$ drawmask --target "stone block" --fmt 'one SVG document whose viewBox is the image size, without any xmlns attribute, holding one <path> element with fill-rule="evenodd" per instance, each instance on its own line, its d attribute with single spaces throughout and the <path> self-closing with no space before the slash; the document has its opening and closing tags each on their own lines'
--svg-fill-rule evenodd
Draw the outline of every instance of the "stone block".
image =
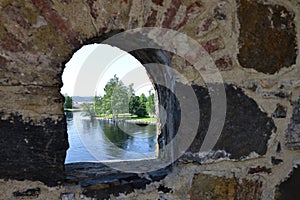
<svg viewBox="0 0 300 200">
<path fill-rule="evenodd" d="M 65 178 L 64 175 L 64 162 L 66 155 L 66 151 L 68 147 L 68 141 L 66 129 L 66 123 L 64 119 L 55 122 L 48 118 L 41 121 L 41 125 L 35 125 L 32 121 L 28 122 L 24 122 L 21 116 L 15 115 L 11 115 L 11 117 L 5 120 L 0 120 L 0 125 L 1 129 L 0 134 L 0 145 L 2 148 L 0 155 L 0 174 L 0 178 L 22 180 L 26 179 L 36 181 L 41 181 L 50 186 L 54 186 L 63 182 Z M 23 194 L 29 193 L 28 191 Z"/>
<path fill-rule="evenodd" d="M 239 180 L 235 178 L 218 177 L 216 176 L 201 174 L 196 174 L 193 178 L 192 185 L 190 191 L 190 200 L 209 200 L 213 199 L 224 200 L 232 199 L 237 200 L 260 200 L 262 192 L 262 183 L 258 181 L 249 181 L 245 179 Z"/>
<path fill-rule="evenodd" d="M 275 200 L 293 200 L 298 199 L 299 194 L 300 182 L 300 168 L 298 167 L 299 168 L 294 168 L 293 172 L 291 173 L 289 178 L 278 186 L 277 187 L 276 193 Z"/>
<path fill-rule="evenodd" d="M 285 67 L 289 67 L 294 64 L 295 64 L 297 55 L 297 44 L 295 24 L 295 14 L 291 11 L 287 10 L 285 7 L 277 5 L 265 5 L 256 1 L 240 0 L 240 5 L 238 8 L 238 17 L 240 24 L 240 29 L 239 44 L 241 48 L 239 49 L 238 59 L 242 67 L 247 68 L 251 68 L 263 73 L 274 74 L 282 68 Z"/>
<path fill-rule="evenodd" d="M 293 112 L 292 117 L 287 129 L 286 134 L 286 146 L 291 149 L 300 150 L 300 96 L 299 98 L 295 103 L 294 101 Z"/>
<path fill-rule="evenodd" d="M 253 152 L 263 156 L 267 150 L 267 144 L 271 134 L 276 130 L 276 128 L 272 118 L 268 117 L 268 114 L 262 111 L 254 100 L 246 95 L 241 89 L 233 85 L 225 85 L 225 89 L 227 98 L 223 100 L 227 102 L 226 116 L 223 128 L 220 136 L 216 144 L 213 149 L 214 151 L 223 150 L 230 155 L 230 158 L 239 159 L 249 156 Z M 189 151 L 194 153 L 198 152 L 205 136 L 209 125 L 211 112 L 211 102 L 207 89 L 196 85 L 195 85 L 193 87 L 198 99 L 200 110 L 200 124 L 196 138 L 190 147 Z"/>
</svg>

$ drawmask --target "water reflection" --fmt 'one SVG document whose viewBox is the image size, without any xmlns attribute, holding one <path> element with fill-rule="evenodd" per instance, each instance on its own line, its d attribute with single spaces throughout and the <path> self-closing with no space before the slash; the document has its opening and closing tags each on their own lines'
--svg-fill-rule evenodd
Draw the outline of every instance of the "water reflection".
<svg viewBox="0 0 300 200">
<path fill-rule="evenodd" d="M 65 111 L 66 119 L 68 120 L 72 120 L 73 116 L 73 112 L 69 111 Z"/>
<path fill-rule="evenodd" d="M 66 163 L 89 161 L 119 160 L 137 159 L 155 157 L 156 137 L 156 126 L 154 125 L 140 126 L 133 124 L 122 122 L 116 123 L 111 121 L 97 120 L 91 120 L 87 117 L 83 117 L 80 112 L 71 113 L 66 113 L 68 128 L 68 132 L 70 147 L 67 152 Z"/>
</svg>

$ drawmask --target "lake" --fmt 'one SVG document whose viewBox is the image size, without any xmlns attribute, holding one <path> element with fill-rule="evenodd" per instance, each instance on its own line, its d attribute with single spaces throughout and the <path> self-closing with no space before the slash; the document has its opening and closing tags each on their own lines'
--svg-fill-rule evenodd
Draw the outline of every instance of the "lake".
<svg viewBox="0 0 300 200">
<path fill-rule="evenodd" d="M 90 118 L 82 116 L 81 112 L 66 112 L 66 116 L 67 122 L 69 143 L 70 147 L 67 152 L 65 163 L 84 162 L 93 162 L 113 160 L 127 160 L 138 159 L 153 158 L 155 157 L 156 143 L 156 125 L 150 125 L 142 126 L 130 123 L 122 122 L 117 123 L 110 120 L 99 120 L 101 119 L 91 120 Z"/>
</svg>

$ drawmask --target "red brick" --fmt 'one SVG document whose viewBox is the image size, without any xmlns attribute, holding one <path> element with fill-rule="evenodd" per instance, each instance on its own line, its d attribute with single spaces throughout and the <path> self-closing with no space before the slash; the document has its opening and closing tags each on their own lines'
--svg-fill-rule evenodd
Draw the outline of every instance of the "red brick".
<svg viewBox="0 0 300 200">
<path fill-rule="evenodd" d="M 209 30 L 211 26 L 213 21 L 214 21 L 214 18 L 207 18 L 204 23 L 201 29 L 201 31 L 208 31 Z"/>
<path fill-rule="evenodd" d="M 165 17 L 163 22 L 162 23 L 163 28 L 172 28 L 170 27 L 171 25 L 173 20 L 177 13 L 179 8 L 180 8 L 181 2 L 180 0 L 172 0 L 172 3 L 170 9 L 169 7 L 165 13 Z"/>
<path fill-rule="evenodd" d="M 30 25 L 25 19 L 21 6 L 15 5 L 16 6 L 10 5 L 9 5 L 4 8 L 3 9 L 3 13 L 5 13 L 10 19 L 11 20 L 15 21 L 21 27 L 25 29 L 29 29 L 30 27 Z"/>
<path fill-rule="evenodd" d="M 230 58 L 227 54 L 226 56 L 224 56 L 215 61 L 216 67 L 221 70 L 232 68 L 233 64 L 231 57 Z"/>
<path fill-rule="evenodd" d="M 217 38 L 210 40 L 203 45 L 204 49 L 210 54 L 223 48 L 224 48 L 224 44 L 222 40 L 220 38 Z"/>
<path fill-rule="evenodd" d="M 23 43 L 16 39 L 14 35 L 10 34 L 7 34 L 7 35 L 1 38 L 1 42 L 0 43 L 3 49 L 13 52 L 19 52 L 23 50 L 24 50 L 25 46 Z"/>
<path fill-rule="evenodd" d="M 144 26 L 147 27 L 151 27 L 155 26 L 157 19 L 157 12 L 156 10 L 152 10 L 151 13 L 152 14 L 148 17 L 146 22 Z"/>
<path fill-rule="evenodd" d="M 200 13 L 203 11 L 203 7 L 201 3 L 197 2 L 195 2 L 186 8 L 186 12 L 185 16 L 181 22 L 177 25 L 175 29 L 177 30 L 184 26 L 192 16 L 190 15 L 197 13 L 197 12 Z"/>
<path fill-rule="evenodd" d="M 51 25 L 61 33 L 69 43 L 76 47 L 80 45 L 80 44 L 77 33 L 73 31 L 70 24 L 61 16 L 53 9 L 51 5 L 52 5 L 51 1 L 47 0 L 31 0 L 32 2 L 35 6 L 41 13 Z"/>
</svg>

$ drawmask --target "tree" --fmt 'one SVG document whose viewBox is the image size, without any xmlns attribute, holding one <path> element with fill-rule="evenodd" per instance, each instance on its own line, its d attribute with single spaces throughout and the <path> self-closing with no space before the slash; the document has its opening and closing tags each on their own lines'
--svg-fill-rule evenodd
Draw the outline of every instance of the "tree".
<svg viewBox="0 0 300 200">
<path fill-rule="evenodd" d="M 96 115 L 101 115 L 103 114 L 108 115 L 112 114 L 114 118 L 118 118 L 119 114 L 128 113 L 128 112 L 133 115 L 137 115 L 139 117 L 144 117 L 148 115 L 148 113 L 154 114 L 155 112 L 154 94 L 153 94 L 151 89 L 149 92 L 149 97 L 147 98 L 145 94 L 141 94 L 141 96 L 136 96 L 133 88 L 133 84 L 128 85 L 130 86 L 125 86 L 122 81 L 121 82 L 115 74 L 114 77 L 109 80 L 106 84 L 104 88 L 105 94 L 101 97 L 95 97 L 94 99 L 95 111 Z"/>
<path fill-rule="evenodd" d="M 140 103 L 139 107 L 136 112 L 135 114 L 139 117 L 145 117 L 149 114 L 147 112 L 145 103 Z"/>
<path fill-rule="evenodd" d="M 129 112 L 128 109 L 129 102 L 128 97 L 128 89 L 120 80 L 114 88 L 113 93 L 111 98 L 112 108 L 113 117 L 117 117 L 118 119 L 118 115 L 122 113 L 127 113 Z"/>
<path fill-rule="evenodd" d="M 147 98 L 143 92 L 140 97 L 140 103 L 145 103 L 146 105 L 147 102 Z"/>
<path fill-rule="evenodd" d="M 72 109 L 72 106 L 73 102 L 72 98 L 73 97 L 67 96 L 65 98 L 64 108 L 68 109 Z"/>
<path fill-rule="evenodd" d="M 134 113 L 135 115 L 140 105 L 140 98 L 141 97 L 137 96 L 133 95 L 135 96 L 131 96 L 129 102 L 129 113 L 133 115 Z"/>
<path fill-rule="evenodd" d="M 95 107 L 96 113 L 97 115 L 101 114 L 105 114 L 108 115 L 113 114 L 113 117 L 118 117 L 119 114 L 124 113 L 128 113 L 129 111 L 129 95 L 134 94 L 134 90 L 132 88 L 132 84 L 128 87 L 123 84 L 115 74 L 114 77 L 110 79 L 107 83 L 104 88 L 105 93 L 103 97 L 95 97 Z"/>
<path fill-rule="evenodd" d="M 116 87 L 119 83 L 119 79 L 115 74 L 114 77 L 109 80 L 105 86 L 104 89 L 105 95 L 104 93 L 103 99 L 103 103 L 102 105 L 104 110 L 106 114 L 112 114 L 112 98 L 114 91 Z"/>
<path fill-rule="evenodd" d="M 153 94 L 151 89 L 149 92 L 149 97 L 147 98 L 146 109 L 147 107 L 147 112 L 150 114 L 155 114 L 155 107 L 154 92 Z"/>
<path fill-rule="evenodd" d="M 105 114 L 105 110 L 102 108 L 104 108 L 103 106 L 103 102 L 104 102 L 102 97 L 100 96 L 95 96 L 94 99 L 95 109 L 95 113 L 96 115 L 100 115 Z"/>
<path fill-rule="evenodd" d="M 82 105 L 83 111 L 83 115 L 86 116 L 90 117 L 92 121 L 94 118 L 95 120 L 96 115 L 95 112 L 95 108 L 93 103 L 83 103 Z"/>
</svg>

